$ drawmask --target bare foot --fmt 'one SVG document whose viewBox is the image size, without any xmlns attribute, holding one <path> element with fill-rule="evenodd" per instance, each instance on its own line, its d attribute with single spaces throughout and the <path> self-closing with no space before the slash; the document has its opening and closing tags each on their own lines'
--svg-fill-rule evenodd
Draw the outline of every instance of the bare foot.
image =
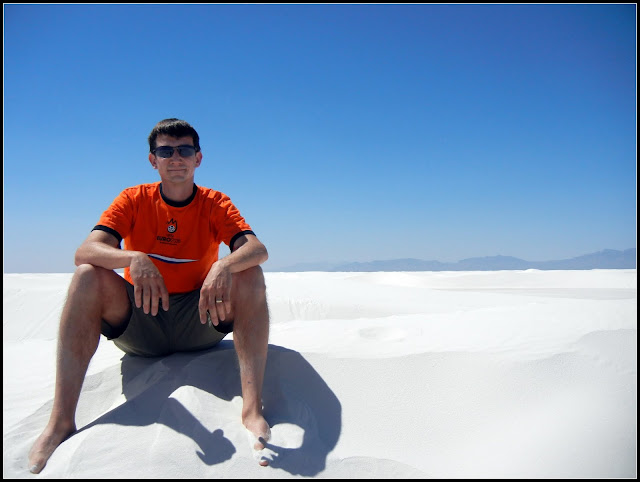
<svg viewBox="0 0 640 482">
<path fill-rule="evenodd" d="M 48 460 L 57 447 L 76 430 L 75 426 L 68 428 L 62 428 L 58 429 L 47 426 L 43 432 L 38 438 L 30 450 L 28 457 L 28 465 L 30 472 L 36 474 L 41 472 L 45 466 Z"/>
<path fill-rule="evenodd" d="M 265 448 L 265 444 L 271 439 L 271 431 L 269 425 L 261 414 L 256 414 L 256 415 L 244 417 L 243 423 L 248 431 L 250 443 L 255 456 L 258 460 L 261 466 L 267 466 L 269 462 L 268 458 L 264 457 L 261 451 Z"/>
</svg>

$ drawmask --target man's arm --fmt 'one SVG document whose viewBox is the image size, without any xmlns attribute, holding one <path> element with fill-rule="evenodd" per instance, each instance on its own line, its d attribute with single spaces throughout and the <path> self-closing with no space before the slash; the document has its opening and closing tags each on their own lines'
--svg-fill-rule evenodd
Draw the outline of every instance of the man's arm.
<svg viewBox="0 0 640 482">
<path fill-rule="evenodd" d="M 268 257 L 268 253 L 266 247 L 258 239 L 254 234 L 246 234 L 237 238 L 233 246 L 233 251 L 227 256 L 218 261 L 216 264 L 225 264 L 232 273 L 240 272 L 252 267 L 260 265 L 267 261 Z"/>
<path fill-rule="evenodd" d="M 206 313 L 208 309 L 213 323 L 217 326 L 218 320 L 225 321 L 225 315 L 231 313 L 231 298 L 232 274 L 246 270 L 264 263 L 268 258 L 268 253 L 266 248 L 255 235 L 247 234 L 237 239 L 230 254 L 213 264 L 202 286 L 199 306 L 201 323 L 207 323 Z M 215 300 L 221 300 L 224 302 L 218 304 Z"/>
<path fill-rule="evenodd" d="M 169 295 L 162 276 L 157 268 L 144 252 L 119 249 L 119 241 L 115 236 L 107 232 L 94 229 L 76 251 L 75 258 L 76 267 L 82 264 L 89 264 L 107 269 L 130 268 L 130 273 L 134 286 L 135 301 L 138 308 L 143 307 L 145 313 L 157 314 L 160 299 L 165 311 L 169 309 Z"/>
<path fill-rule="evenodd" d="M 139 252 L 124 250 L 118 248 L 119 244 L 118 239 L 113 235 L 105 231 L 97 230 L 93 230 L 89 235 L 85 241 L 80 245 L 75 254 L 75 262 L 76 266 L 83 264 L 89 264 L 102 267 L 108 269 L 115 269 L 129 267 L 135 257 L 144 254 Z"/>
</svg>

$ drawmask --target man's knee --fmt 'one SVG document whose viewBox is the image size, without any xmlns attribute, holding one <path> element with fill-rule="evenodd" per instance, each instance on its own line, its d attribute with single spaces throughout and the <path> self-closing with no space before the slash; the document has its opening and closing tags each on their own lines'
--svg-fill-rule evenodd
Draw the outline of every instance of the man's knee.
<svg viewBox="0 0 640 482">
<path fill-rule="evenodd" d="M 128 304 L 128 297 L 124 278 L 112 270 L 89 264 L 82 264 L 77 267 L 73 277 L 70 289 L 84 293 L 88 295 L 94 293 L 103 301 L 107 303 L 116 303 L 124 305 Z M 118 307 L 116 311 L 121 312 L 123 308 Z"/>
<path fill-rule="evenodd" d="M 95 283 L 99 283 L 101 278 L 103 275 L 101 271 L 105 269 L 100 267 L 89 264 L 81 264 L 77 266 L 74 275 L 74 279 L 78 281 L 83 288 L 91 286 Z"/>
<path fill-rule="evenodd" d="M 103 319 L 115 326 L 129 319 L 131 308 L 124 278 L 112 270 L 88 264 L 81 264 L 76 268 L 70 289 L 76 292 L 86 300 L 93 300 Z"/>
<path fill-rule="evenodd" d="M 117 281 L 116 277 L 120 276 L 112 270 L 89 264 L 82 264 L 77 266 L 74 276 L 80 283 L 82 287 L 91 287 L 95 282 L 96 286 L 104 287 L 107 285 Z"/>
<path fill-rule="evenodd" d="M 233 297 L 248 301 L 261 301 L 266 300 L 266 287 L 265 280 L 262 268 L 260 266 L 256 266 L 234 274 L 233 287 L 235 292 Z"/>
<path fill-rule="evenodd" d="M 75 273 L 80 276 L 99 276 L 102 272 L 111 271 L 101 267 L 86 263 L 77 266 Z"/>
</svg>

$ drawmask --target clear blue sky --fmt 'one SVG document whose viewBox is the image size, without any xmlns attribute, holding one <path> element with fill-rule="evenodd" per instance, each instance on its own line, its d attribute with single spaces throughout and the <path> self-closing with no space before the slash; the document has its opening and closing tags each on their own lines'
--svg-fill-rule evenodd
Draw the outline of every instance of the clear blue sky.
<svg viewBox="0 0 640 482">
<path fill-rule="evenodd" d="M 271 270 L 301 262 L 368 261 L 409 257 L 445 261 L 501 254 L 533 261 L 563 259 L 605 249 L 626 249 L 636 246 L 636 5 L 339 5 L 54 5 L 4 4 L 4 272 L 73 272 L 73 255 L 111 201 L 127 186 L 160 180 L 147 161 L 147 135 L 159 120 L 170 117 L 184 118 L 199 131 L 204 158 L 195 182 L 228 193 L 271 254 L 265 268 Z"/>
</svg>

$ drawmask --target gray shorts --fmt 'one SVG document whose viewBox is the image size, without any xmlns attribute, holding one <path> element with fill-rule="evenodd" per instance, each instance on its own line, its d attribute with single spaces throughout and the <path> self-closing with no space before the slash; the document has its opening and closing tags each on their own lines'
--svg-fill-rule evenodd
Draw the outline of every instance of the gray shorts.
<svg viewBox="0 0 640 482">
<path fill-rule="evenodd" d="M 132 311 L 129 321 L 121 327 L 115 328 L 103 320 L 101 333 L 127 354 L 143 356 L 164 356 L 176 352 L 201 350 L 213 347 L 218 343 L 229 333 L 233 331 L 233 321 L 224 323 L 214 326 L 209 323 L 201 324 L 199 317 L 199 305 L 200 289 L 186 293 L 170 295 L 169 311 L 165 311 L 160 305 L 157 315 L 145 314 L 142 307 L 138 309 L 135 304 L 134 289 L 133 285 L 125 281 Z"/>
</svg>

